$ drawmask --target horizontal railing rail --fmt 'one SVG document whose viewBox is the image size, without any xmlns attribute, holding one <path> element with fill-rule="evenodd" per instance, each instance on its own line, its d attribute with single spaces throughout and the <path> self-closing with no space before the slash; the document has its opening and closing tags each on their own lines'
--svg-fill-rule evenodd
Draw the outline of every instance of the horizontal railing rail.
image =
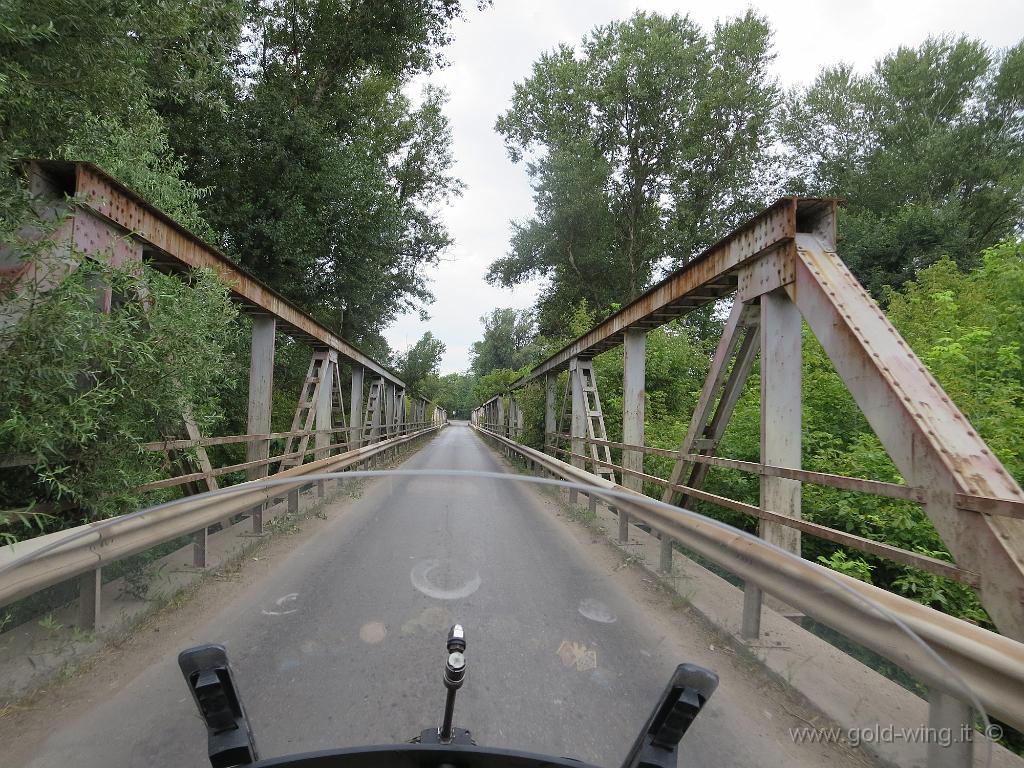
<svg viewBox="0 0 1024 768">
<path fill-rule="evenodd" d="M 188 497 L 147 511 L 99 521 L 0 547 L 0 607 L 28 596 L 42 589 L 96 570 L 125 558 L 248 511 L 307 484 L 306 475 L 342 470 L 440 429 L 442 425 L 433 425 L 406 434 L 288 469 L 257 481 L 247 481 L 216 492 L 214 496 Z M 291 480 L 295 483 L 278 483 L 272 487 L 262 487 L 261 482 Z M 40 553 L 26 562 L 22 560 L 33 553 Z"/>
<path fill-rule="evenodd" d="M 346 434 L 361 433 L 362 427 L 344 427 L 325 430 L 316 429 L 262 434 L 233 435 L 195 439 L 173 439 L 143 443 L 141 447 L 144 452 L 167 452 L 226 445 L 245 444 L 297 437 Z M 161 479 L 138 486 L 135 490 L 143 492 L 179 486 L 203 480 L 208 477 L 221 477 L 232 473 L 271 465 L 285 460 L 327 452 L 333 454 L 346 448 L 346 444 L 335 443 L 328 446 L 310 447 L 305 450 L 277 454 L 271 457 L 212 468 L 211 472 L 197 471 Z M 34 465 L 36 458 L 29 455 L 0 455 L 0 468 Z M 429 426 L 431 422 L 404 422 L 400 425 L 398 434 L 402 435 L 412 430 Z"/>
<path fill-rule="evenodd" d="M 925 489 L 898 484 L 807 470 L 789 468 L 722 457 L 691 453 L 685 454 L 676 450 L 582 437 L 576 439 L 588 444 L 600 445 L 678 460 L 735 470 L 753 474 L 791 479 L 820 486 L 909 501 L 920 504 L 927 503 L 927 493 Z M 957 493 L 956 498 L 956 507 L 961 510 L 1024 519 L 1024 502 L 969 494 Z M 574 439 L 566 433 L 547 433 L 547 437 L 554 437 L 568 441 Z"/>
<path fill-rule="evenodd" d="M 156 452 L 222 445 L 246 443 L 293 437 L 314 436 L 318 434 L 349 434 L 362 431 L 363 427 L 341 427 L 331 429 L 321 430 L 315 429 L 286 432 L 276 432 L 265 434 L 251 434 L 204 438 L 196 440 L 183 439 L 148 442 L 142 445 L 143 451 Z M 426 420 L 421 422 L 403 422 L 402 426 L 408 428 L 425 426 L 431 423 Z M 0 457 L 1 463 L 4 457 Z"/>
<path fill-rule="evenodd" d="M 304 462 L 306 456 L 313 454 L 332 453 L 346 449 L 347 445 L 335 443 L 325 447 L 312 446 L 304 450 L 278 454 L 267 458 L 243 462 L 212 469 L 210 472 L 198 471 L 154 481 L 138 487 L 138 491 L 147 491 L 183 485 L 188 483 L 201 481 L 208 477 L 219 477 L 236 472 L 272 465 L 287 460 L 302 457 Z M 144 444 L 144 450 L 155 452 L 230 444 L 249 443 L 294 437 L 326 435 L 361 433 L 362 427 L 345 427 L 326 430 L 309 430 L 290 432 L 205 438 L 197 440 L 180 440 L 157 442 Z M 398 428 L 398 435 L 403 435 L 412 430 L 427 426 L 431 422 L 404 422 Z M 386 428 L 381 427 L 382 434 Z"/>
<path fill-rule="evenodd" d="M 661 478 L 560 448 L 554 448 L 555 451 L 570 458 L 608 467 L 678 493 L 735 511 L 748 514 L 759 519 L 768 520 L 840 544 L 924 570 L 928 572 L 974 586 L 978 583 L 977 575 L 948 562 L 824 526 L 816 523 L 786 516 L 746 503 L 711 493 L 705 490 L 681 484 L 673 484 Z"/>
<path fill-rule="evenodd" d="M 985 712 L 1017 728 L 1024 728 L 1024 644 L 935 610 L 921 604 L 782 551 L 760 539 L 739 532 L 708 517 L 667 505 L 522 444 L 476 423 L 473 428 L 553 476 L 593 488 L 595 497 L 734 574 L 746 583 L 772 595 L 893 662 L 928 686 L 970 704 L 980 704 Z M 682 491 L 696 497 L 689 489 Z"/>
<path fill-rule="evenodd" d="M 576 453 L 560 446 L 561 439 L 572 440 L 571 436 L 560 433 L 547 433 L 549 451 L 593 467 L 605 467 L 673 492 L 762 520 L 767 520 L 834 543 L 975 587 L 980 583 L 978 575 L 951 562 L 802 519 L 792 517 L 684 484 L 671 482 L 663 478 L 616 463 L 602 460 L 586 454 Z M 681 459 L 758 475 L 782 477 L 821 486 L 914 502 L 923 503 L 923 491 L 908 486 L 803 470 L 797 470 L 698 454 L 683 454 L 678 451 L 583 437 L 575 440 L 584 444 L 595 444 L 674 459 Z"/>
</svg>

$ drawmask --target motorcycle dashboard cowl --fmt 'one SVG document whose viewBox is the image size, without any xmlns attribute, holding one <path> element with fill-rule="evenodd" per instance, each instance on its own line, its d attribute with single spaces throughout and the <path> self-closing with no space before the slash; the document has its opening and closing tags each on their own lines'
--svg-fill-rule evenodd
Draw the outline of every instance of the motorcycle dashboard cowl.
<svg viewBox="0 0 1024 768">
<path fill-rule="evenodd" d="M 412 744 L 392 744 L 319 751 L 265 759 L 252 764 L 252 768 L 439 768 L 446 766 L 457 768 L 595 768 L 597 767 L 568 757 L 554 757 L 521 751 L 468 745 Z"/>
</svg>

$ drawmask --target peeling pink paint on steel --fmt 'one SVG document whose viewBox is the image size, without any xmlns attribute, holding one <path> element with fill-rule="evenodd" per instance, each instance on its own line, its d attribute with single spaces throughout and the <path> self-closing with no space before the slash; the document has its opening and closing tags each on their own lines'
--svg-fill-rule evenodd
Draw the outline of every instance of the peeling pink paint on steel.
<svg viewBox="0 0 1024 768">
<path fill-rule="evenodd" d="M 224 255 L 189 232 L 96 167 L 86 163 L 74 163 L 75 181 L 75 195 L 86 209 L 148 244 L 182 268 L 208 268 L 214 270 L 242 303 L 277 316 L 283 329 L 318 345 L 326 346 L 339 352 L 342 356 L 371 370 L 398 386 L 406 386 L 397 376 L 379 363 L 325 328 L 274 291 L 246 273 Z M 41 163 L 46 166 L 69 164 Z"/>
</svg>

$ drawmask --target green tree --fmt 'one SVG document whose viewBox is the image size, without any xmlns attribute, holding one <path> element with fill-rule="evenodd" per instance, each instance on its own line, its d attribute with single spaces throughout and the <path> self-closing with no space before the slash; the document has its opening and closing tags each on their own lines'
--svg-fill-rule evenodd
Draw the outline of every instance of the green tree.
<svg viewBox="0 0 1024 768">
<path fill-rule="evenodd" d="M 445 344 L 434 337 L 428 330 L 418 341 L 395 358 L 395 368 L 409 390 L 419 392 L 427 396 L 432 396 L 437 387 L 436 379 L 441 359 L 446 349 Z"/>
<path fill-rule="evenodd" d="M 212 105 L 198 119 L 193 108 L 176 111 L 171 136 L 175 148 L 189 159 L 189 178 L 198 186 L 210 189 L 206 208 L 224 249 L 234 258 L 325 323 L 374 354 L 385 356 L 388 351 L 381 332 L 399 313 L 422 309 L 433 300 L 423 274 L 451 242 L 437 211 L 461 187 L 451 174 L 450 131 L 442 109 L 446 94 L 428 85 L 415 104 L 405 93 L 410 77 L 438 64 L 438 48 L 448 40 L 450 23 L 462 13 L 459 0 L 402 0 L 391 2 L 313 0 L 258 2 L 247 3 L 247 35 L 232 77 L 221 81 L 220 105 Z"/>
<path fill-rule="evenodd" d="M 65 511 L 53 526 L 114 515 L 139 506 L 144 497 L 134 488 L 167 475 L 165 455 L 142 451 L 142 442 L 179 436 L 184 412 L 191 412 L 202 430 L 209 435 L 224 418 L 223 404 L 245 379 L 244 345 L 236 309 L 225 287 L 212 272 L 200 271 L 186 279 L 162 274 L 148 267 L 112 268 L 83 258 L 76 271 L 45 301 L 39 301 L 19 323 L 0 332 L 4 363 L 0 368 L 0 444 L 8 452 L 30 456 L 30 472 L 23 466 L 0 471 L 0 508 L 19 507 L 27 503 L 48 502 Z M 96 311 L 96 291 L 109 287 L 118 298 L 108 313 Z M 0 538 L 27 533 L 18 526 L 4 528 L 0 519 Z"/>
<path fill-rule="evenodd" d="M 470 350 L 471 371 L 481 378 L 496 369 L 517 369 L 533 362 L 539 351 L 534 342 L 536 331 L 532 313 L 526 310 L 517 310 L 509 308 L 498 308 L 480 318 L 484 333 L 482 339 L 473 343 Z"/>
<path fill-rule="evenodd" d="M 474 385 L 474 393 L 476 404 L 481 404 L 498 394 L 507 393 L 510 389 L 512 384 L 517 381 L 529 372 L 529 365 L 519 369 L 503 368 L 494 369 L 476 379 Z"/>
<path fill-rule="evenodd" d="M 844 197 L 840 220 L 843 259 L 876 298 L 884 298 L 883 286 L 900 287 L 921 269 L 947 254 L 965 269 L 978 264 L 982 250 L 1003 240 L 1021 226 L 1024 212 L 1024 42 L 1006 51 L 994 51 L 976 39 L 930 38 L 917 48 L 902 47 L 879 60 L 869 74 L 859 75 L 847 64 L 823 70 L 810 87 L 789 93 L 779 123 L 796 191 Z"/>
<path fill-rule="evenodd" d="M 547 282 L 539 307 L 543 332 L 557 332 L 558 320 L 584 299 L 604 316 L 615 302 L 633 299 L 646 289 L 660 267 L 685 263 L 690 257 L 764 202 L 759 168 L 766 160 L 777 89 L 768 72 L 771 33 L 766 21 L 749 11 L 743 18 L 718 23 L 709 35 L 688 17 L 637 13 L 626 21 L 598 27 L 582 41 L 579 54 L 568 44 L 542 56 L 534 65 L 531 77 L 516 85 L 512 106 L 495 124 L 514 161 L 525 161 L 534 184 L 536 211 L 532 220 L 515 224 L 510 253 L 492 263 L 487 279 L 508 287 L 539 276 Z"/>
<path fill-rule="evenodd" d="M 475 394 L 476 377 L 473 373 L 453 373 L 439 377 L 435 397 L 438 405 L 444 408 L 450 417 L 463 420 L 468 419 L 471 409 L 477 405 Z"/>
<path fill-rule="evenodd" d="M 118 4 L 116 11 L 104 12 L 86 0 L 5 1 L 0 36 L 0 163 L 24 156 L 95 161 L 186 226 L 209 235 L 198 209 L 203 191 L 182 177 L 186 168 L 169 143 L 168 129 L 159 105 L 201 102 L 213 77 L 223 71 L 236 44 L 241 23 L 241 2 L 175 0 L 154 4 L 136 0 Z"/>
</svg>

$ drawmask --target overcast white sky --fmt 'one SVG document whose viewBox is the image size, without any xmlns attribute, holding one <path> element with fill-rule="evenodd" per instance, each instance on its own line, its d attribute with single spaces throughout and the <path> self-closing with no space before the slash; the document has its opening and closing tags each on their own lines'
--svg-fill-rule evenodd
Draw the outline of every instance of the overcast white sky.
<svg viewBox="0 0 1024 768">
<path fill-rule="evenodd" d="M 446 111 L 451 121 L 456 173 L 466 185 L 465 193 L 442 213 L 455 242 L 444 263 L 431 270 L 432 289 L 438 300 L 429 309 L 431 320 L 422 323 L 415 314 L 401 317 L 385 334 L 393 349 L 403 350 L 429 329 L 448 346 L 440 368 L 443 374 L 468 369 L 470 344 L 481 336 L 479 317 L 494 307 L 529 307 L 534 301 L 536 286 L 509 291 L 489 286 L 483 278 L 489 262 L 507 251 L 511 220 L 528 218 L 532 210 L 531 192 L 523 166 L 512 165 L 493 126 L 497 116 L 508 108 L 514 83 L 527 77 L 536 58 L 562 41 L 575 44 L 594 26 L 630 16 L 634 10 L 687 13 L 707 29 L 718 19 L 740 15 L 750 6 L 768 17 L 775 31 L 775 73 L 784 87 L 810 82 L 821 67 L 844 61 L 867 70 L 875 59 L 902 44 L 916 45 L 930 34 L 953 33 L 978 37 L 997 47 L 1011 46 L 1024 36 L 1024 3 L 1013 0 L 974 0 L 965 3 L 946 0 L 817 0 L 809 3 L 784 0 L 693 2 L 670 0 L 631 2 L 624 0 L 496 0 L 493 7 L 483 11 L 469 10 L 466 20 L 455 23 L 455 42 L 445 51 L 452 65 L 431 75 L 428 80 L 447 89 L 451 97 Z"/>
</svg>

